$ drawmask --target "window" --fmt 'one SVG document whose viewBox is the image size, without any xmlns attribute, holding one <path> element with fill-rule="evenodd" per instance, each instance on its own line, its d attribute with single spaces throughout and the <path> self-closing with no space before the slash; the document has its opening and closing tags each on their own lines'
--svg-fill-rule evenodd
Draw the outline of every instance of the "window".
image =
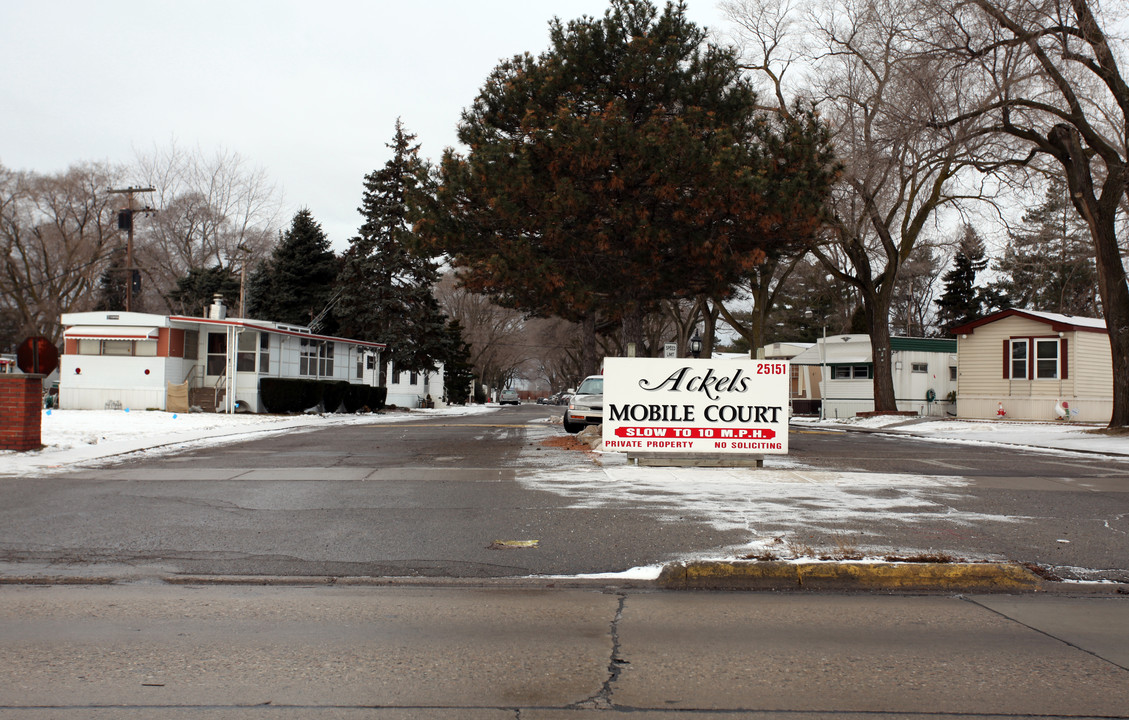
<svg viewBox="0 0 1129 720">
<path fill-rule="evenodd" d="M 78 354 L 83 355 L 128 356 L 140 356 L 155 357 L 157 353 L 157 342 L 153 340 L 144 340 L 78 339 Z"/>
<path fill-rule="evenodd" d="M 265 374 L 269 373 L 270 369 L 270 335 L 264 331 L 259 334 L 259 372 Z"/>
<path fill-rule="evenodd" d="M 133 354 L 132 340 L 102 340 L 102 355 L 119 356 L 129 356 Z"/>
<path fill-rule="evenodd" d="M 227 353 L 227 338 L 226 333 L 208 333 L 207 338 L 207 351 L 206 374 L 210 376 L 218 376 L 226 374 Z"/>
<path fill-rule="evenodd" d="M 308 376 L 316 375 L 317 367 L 317 342 L 302 338 L 300 342 L 299 369 L 299 375 Z"/>
<path fill-rule="evenodd" d="M 1016 340 L 1014 339 L 1010 341 L 1010 356 L 1011 362 L 1010 366 L 1011 370 L 1010 377 L 1013 379 L 1027 379 L 1028 375 L 1027 371 L 1028 367 L 1028 343 L 1027 339 L 1022 339 Z"/>
<path fill-rule="evenodd" d="M 319 377 L 332 376 L 333 370 L 334 343 L 305 339 L 301 339 L 299 366 L 299 374 Z"/>
<path fill-rule="evenodd" d="M 145 340 L 143 341 L 134 341 L 133 346 L 134 355 L 139 356 L 155 357 L 157 354 L 157 342 L 154 340 Z"/>
<path fill-rule="evenodd" d="M 410 374 L 410 384 L 414 386 L 419 384 L 419 373 L 413 370 Z"/>
<path fill-rule="evenodd" d="M 913 362 L 911 368 L 913 373 L 928 373 L 928 363 L 922 362 Z"/>
<path fill-rule="evenodd" d="M 334 372 L 334 367 L 333 363 L 334 355 L 334 351 L 336 343 L 331 342 L 320 343 L 319 353 L 320 369 L 320 376 L 325 377 L 333 376 Z"/>
<path fill-rule="evenodd" d="M 957 366 L 949 366 L 949 379 L 954 382 L 957 381 Z"/>
<path fill-rule="evenodd" d="M 256 361 L 257 333 L 244 331 L 238 335 L 237 343 L 236 370 L 239 372 L 255 372 L 256 368 Z"/>
<path fill-rule="evenodd" d="M 871 379 L 871 365 L 833 365 L 831 375 L 832 379 Z"/>
<path fill-rule="evenodd" d="M 197 330 L 186 330 L 184 338 L 184 357 L 194 361 L 198 359 L 199 333 Z"/>
<path fill-rule="evenodd" d="M 1035 339 L 1035 379 L 1059 379 L 1059 341 L 1055 339 Z"/>
</svg>

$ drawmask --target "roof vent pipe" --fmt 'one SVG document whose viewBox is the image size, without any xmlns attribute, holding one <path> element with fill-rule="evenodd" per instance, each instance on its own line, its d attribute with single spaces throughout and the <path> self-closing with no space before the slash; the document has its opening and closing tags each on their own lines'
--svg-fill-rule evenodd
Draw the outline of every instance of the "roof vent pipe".
<svg viewBox="0 0 1129 720">
<path fill-rule="evenodd" d="M 209 308 L 208 319 L 218 320 L 222 320 L 226 319 L 226 315 L 227 309 L 223 302 L 223 296 L 220 294 L 215 294 L 212 305 Z"/>
</svg>

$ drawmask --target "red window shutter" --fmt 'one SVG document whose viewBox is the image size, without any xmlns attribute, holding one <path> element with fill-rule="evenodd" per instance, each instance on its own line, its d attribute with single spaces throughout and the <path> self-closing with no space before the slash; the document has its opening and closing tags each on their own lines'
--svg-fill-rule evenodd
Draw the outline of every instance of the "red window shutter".
<svg viewBox="0 0 1129 720">
<path fill-rule="evenodd" d="M 1060 340 L 1060 367 L 1061 379 L 1065 380 L 1069 379 L 1068 366 L 1068 341 L 1065 337 Z"/>
<path fill-rule="evenodd" d="M 1002 379 L 1010 379 L 1010 340 L 1004 338 L 1003 343 L 1003 370 Z"/>
</svg>

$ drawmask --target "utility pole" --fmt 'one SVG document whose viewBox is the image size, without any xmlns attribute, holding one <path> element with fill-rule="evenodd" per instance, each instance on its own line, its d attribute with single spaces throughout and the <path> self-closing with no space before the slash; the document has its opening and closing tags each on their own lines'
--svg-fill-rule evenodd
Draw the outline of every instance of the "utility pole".
<svg viewBox="0 0 1129 720">
<path fill-rule="evenodd" d="M 109 189 L 109 194 L 125 194 L 127 198 L 127 208 L 119 211 L 119 229 L 127 229 L 127 256 L 126 261 L 128 277 L 126 287 L 126 312 L 132 312 L 132 306 L 135 269 L 133 265 L 132 251 L 133 247 L 133 232 L 134 194 L 144 192 L 155 192 L 154 188 L 150 187 L 144 188 L 131 186 L 123 189 Z M 150 213 L 157 212 L 147 205 L 140 212 Z"/>
</svg>

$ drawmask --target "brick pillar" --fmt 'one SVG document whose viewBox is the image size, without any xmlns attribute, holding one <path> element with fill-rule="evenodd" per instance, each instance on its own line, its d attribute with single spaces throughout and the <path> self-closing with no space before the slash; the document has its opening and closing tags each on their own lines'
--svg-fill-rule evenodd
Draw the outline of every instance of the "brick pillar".
<svg viewBox="0 0 1129 720">
<path fill-rule="evenodd" d="M 42 390 L 43 375 L 0 374 L 0 450 L 13 450 L 20 451 L 35 450 L 41 448 Z"/>
</svg>

